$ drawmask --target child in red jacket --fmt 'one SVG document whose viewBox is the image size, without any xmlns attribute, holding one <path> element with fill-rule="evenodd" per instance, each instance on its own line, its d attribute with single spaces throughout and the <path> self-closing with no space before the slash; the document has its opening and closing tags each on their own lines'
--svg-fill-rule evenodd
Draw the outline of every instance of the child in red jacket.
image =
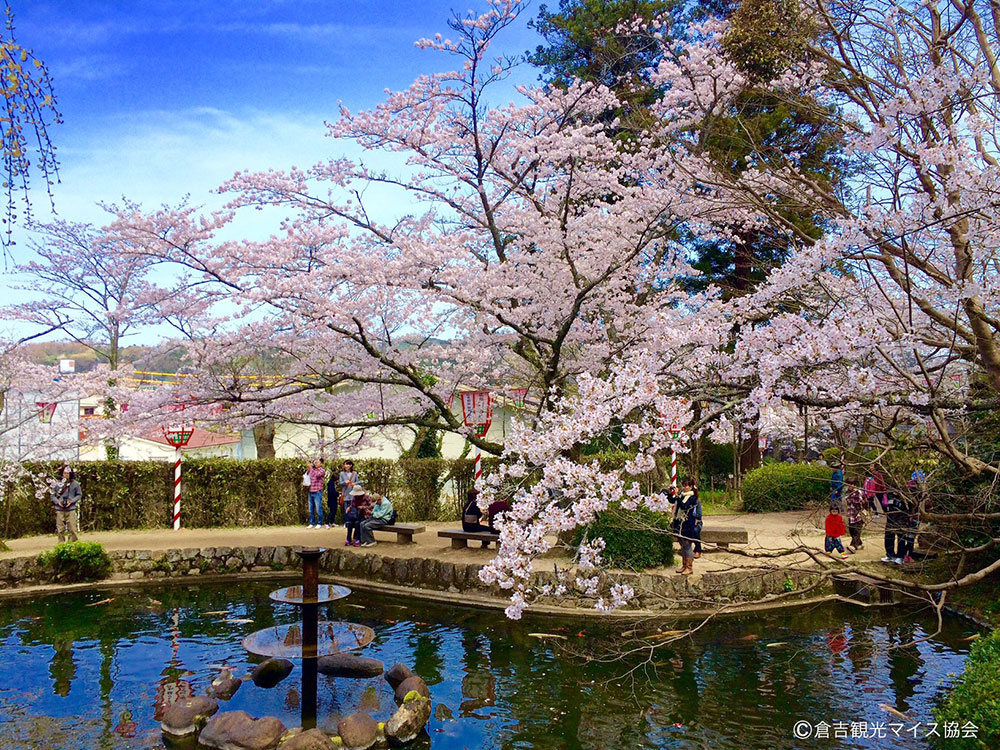
<svg viewBox="0 0 1000 750">
<path fill-rule="evenodd" d="M 825 551 L 831 553 L 835 550 L 839 551 L 842 558 L 847 559 L 848 555 L 843 546 L 840 537 L 846 534 L 846 530 L 843 518 L 840 514 L 838 507 L 834 504 L 830 509 L 829 513 L 825 520 Z"/>
</svg>

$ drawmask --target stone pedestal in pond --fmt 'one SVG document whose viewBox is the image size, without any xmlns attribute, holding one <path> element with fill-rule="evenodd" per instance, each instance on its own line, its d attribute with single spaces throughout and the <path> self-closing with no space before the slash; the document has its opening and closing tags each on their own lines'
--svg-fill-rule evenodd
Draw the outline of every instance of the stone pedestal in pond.
<svg viewBox="0 0 1000 750">
<path fill-rule="evenodd" d="M 213 698 L 200 698 L 171 708 L 170 721 L 163 724 L 164 738 L 168 743 L 176 736 L 193 736 L 201 728 L 198 740 L 205 747 L 269 750 L 280 745 L 291 750 L 336 747 L 317 727 L 317 673 L 353 678 L 371 678 L 383 674 L 384 666 L 380 661 L 350 653 L 369 645 L 374 638 L 374 631 L 367 626 L 345 622 L 318 621 L 318 606 L 349 596 L 350 588 L 318 583 L 318 562 L 325 549 L 312 548 L 295 551 L 302 558 L 303 584 L 272 591 L 271 600 L 300 607 L 302 612 L 301 622 L 275 626 L 257 631 L 245 637 L 241 645 L 250 653 L 268 658 L 248 675 L 257 687 L 270 688 L 282 681 L 294 669 L 289 659 L 300 659 L 302 664 L 301 728 L 288 731 L 279 719 L 272 717 L 255 718 L 242 711 L 215 713 L 219 708 Z M 431 715 L 430 696 L 426 683 L 403 664 L 398 664 L 385 676 L 395 693 L 399 707 L 386 724 L 381 724 L 364 711 L 353 713 L 339 723 L 338 731 L 340 746 L 360 750 L 389 743 L 397 746 L 409 744 L 422 732 Z M 212 683 L 220 698 L 231 686 L 233 693 L 240 683 L 227 675 L 236 686 L 223 685 L 222 676 Z"/>
</svg>

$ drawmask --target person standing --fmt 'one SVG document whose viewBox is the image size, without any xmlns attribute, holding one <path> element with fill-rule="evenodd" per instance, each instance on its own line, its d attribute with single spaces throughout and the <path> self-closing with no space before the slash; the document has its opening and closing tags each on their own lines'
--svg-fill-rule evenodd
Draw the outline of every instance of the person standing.
<svg viewBox="0 0 1000 750">
<path fill-rule="evenodd" d="M 886 505 L 886 521 L 884 537 L 884 545 L 886 556 L 882 558 L 882 562 L 899 564 L 903 564 L 903 558 L 906 551 L 903 535 L 906 516 L 904 509 L 896 493 L 889 493 Z"/>
<path fill-rule="evenodd" d="M 389 525 L 393 523 L 395 512 L 391 503 L 386 496 L 379 496 L 377 503 L 373 506 L 370 518 L 361 522 L 360 530 L 362 539 L 361 546 L 366 547 L 375 546 L 376 543 L 373 532 L 381 527 Z"/>
<path fill-rule="evenodd" d="M 830 494 L 831 504 L 837 506 L 842 512 L 844 508 L 842 501 L 844 486 L 844 477 L 843 464 L 839 463 L 835 465 L 831 476 L 830 487 Z"/>
<path fill-rule="evenodd" d="M 342 501 L 338 490 L 339 480 L 339 475 L 331 471 L 326 485 L 327 497 L 328 520 L 330 526 L 337 526 L 337 509 Z"/>
<path fill-rule="evenodd" d="M 359 483 L 359 478 L 357 473 L 354 469 L 354 462 L 351 460 L 345 460 L 339 473 L 338 478 L 338 482 L 341 500 L 346 520 L 346 515 L 348 504 L 352 503 L 352 492 Z"/>
<path fill-rule="evenodd" d="M 676 500 L 675 514 L 672 527 L 680 545 L 682 565 L 676 572 L 682 575 L 691 575 L 693 571 L 693 545 L 697 532 L 697 520 L 696 516 L 698 497 L 692 478 L 683 479 L 681 491 Z"/>
<path fill-rule="evenodd" d="M 851 552 L 856 552 L 864 547 L 861 534 L 864 524 L 864 511 L 866 507 L 866 502 L 860 489 L 856 487 L 847 486 L 846 511 L 848 528 L 851 538 L 848 548 Z"/>
<path fill-rule="evenodd" d="M 897 553 L 897 557 L 902 559 L 902 563 L 910 563 L 915 561 L 912 555 L 914 550 L 916 537 L 919 524 L 919 505 L 915 498 L 910 496 L 900 497 L 901 525 Z M 916 491 L 916 485 L 914 481 L 912 485 L 907 487 L 911 490 Z"/>
<path fill-rule="evenodd" d="M 875 490 L 876 482 L 874 476 L 870 475 L 864 479 L 862 495 L 867 506 L 875 516 L 878 512 L 875 498 L 876 494 Z"/>
<path fill-rule="evenodd" d="M 78 517 L 78 506 L 83 494 L 80 485 L 76 480 L 75 473 L 68 465 L 63 467 L 58 478 L 51 486 L 51 498 L 56 516 L 56 531 L 59 543 L 64 543 L 67 532 L 72 542 L 78 541 L 79 524 Z"/>
<path fill-rule="evenodd" d="M 318 528 L 324 526 L 323 499 L 323 491 L 326 478 L 326 473 L 321 460 L 317 458 L 307 472 L 309 479 L 309 529 Z"/>
<path fill-rule="evenodd" d="M 889 500 L 888 489 L 881 465 L 876 464 L 872 472 L 872 476 L 874 480 L 874 492 L 876 500 L 876 505 L 881 507 L 884 512 L 888 513 L 888 508 Z"/>
</svg>

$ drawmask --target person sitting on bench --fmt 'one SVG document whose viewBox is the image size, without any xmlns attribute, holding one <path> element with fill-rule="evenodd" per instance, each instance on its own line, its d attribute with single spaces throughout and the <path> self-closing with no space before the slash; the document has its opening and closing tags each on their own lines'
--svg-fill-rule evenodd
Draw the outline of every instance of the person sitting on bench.
<svg viewBox="0 0 1000 750">
<path fill-rule="evenodd" d="M 495 523 L 496 517 L 499 513 L 510 511 L 510 504 L 504 500 L 498 500 L 492 503 L 491 503 L 488 509 L 488 530 L 493 533 L 499 533 Z"/>
<path fill-rule="evenodd" d="M 463 509 L 462 518 L 462 530 L 466 532 L 489 532 L 493 530 L 490 527 L 481 523 L 481 519 L 483 514 L 477 503 L 479 491 L 473 488 L 468 491 L 466 503 Z"/>
</svg>

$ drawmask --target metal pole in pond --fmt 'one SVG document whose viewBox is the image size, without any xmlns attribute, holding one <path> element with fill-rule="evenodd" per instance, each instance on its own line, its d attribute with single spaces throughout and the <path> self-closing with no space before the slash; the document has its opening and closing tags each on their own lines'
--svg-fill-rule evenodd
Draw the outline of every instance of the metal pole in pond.
<svg viewBox="0 0 1000 750">
<path fill-rule="evenodd" d="M 321 548 L 304 548 L 296 552 L 302 560 L 303 567 L 302 614 L 302 686 L 301 721 L 303 729 L 315 729 L 317 714 L 318 607 L 318 572 L 319 558 L 326 550 Z"/>
</svg>

